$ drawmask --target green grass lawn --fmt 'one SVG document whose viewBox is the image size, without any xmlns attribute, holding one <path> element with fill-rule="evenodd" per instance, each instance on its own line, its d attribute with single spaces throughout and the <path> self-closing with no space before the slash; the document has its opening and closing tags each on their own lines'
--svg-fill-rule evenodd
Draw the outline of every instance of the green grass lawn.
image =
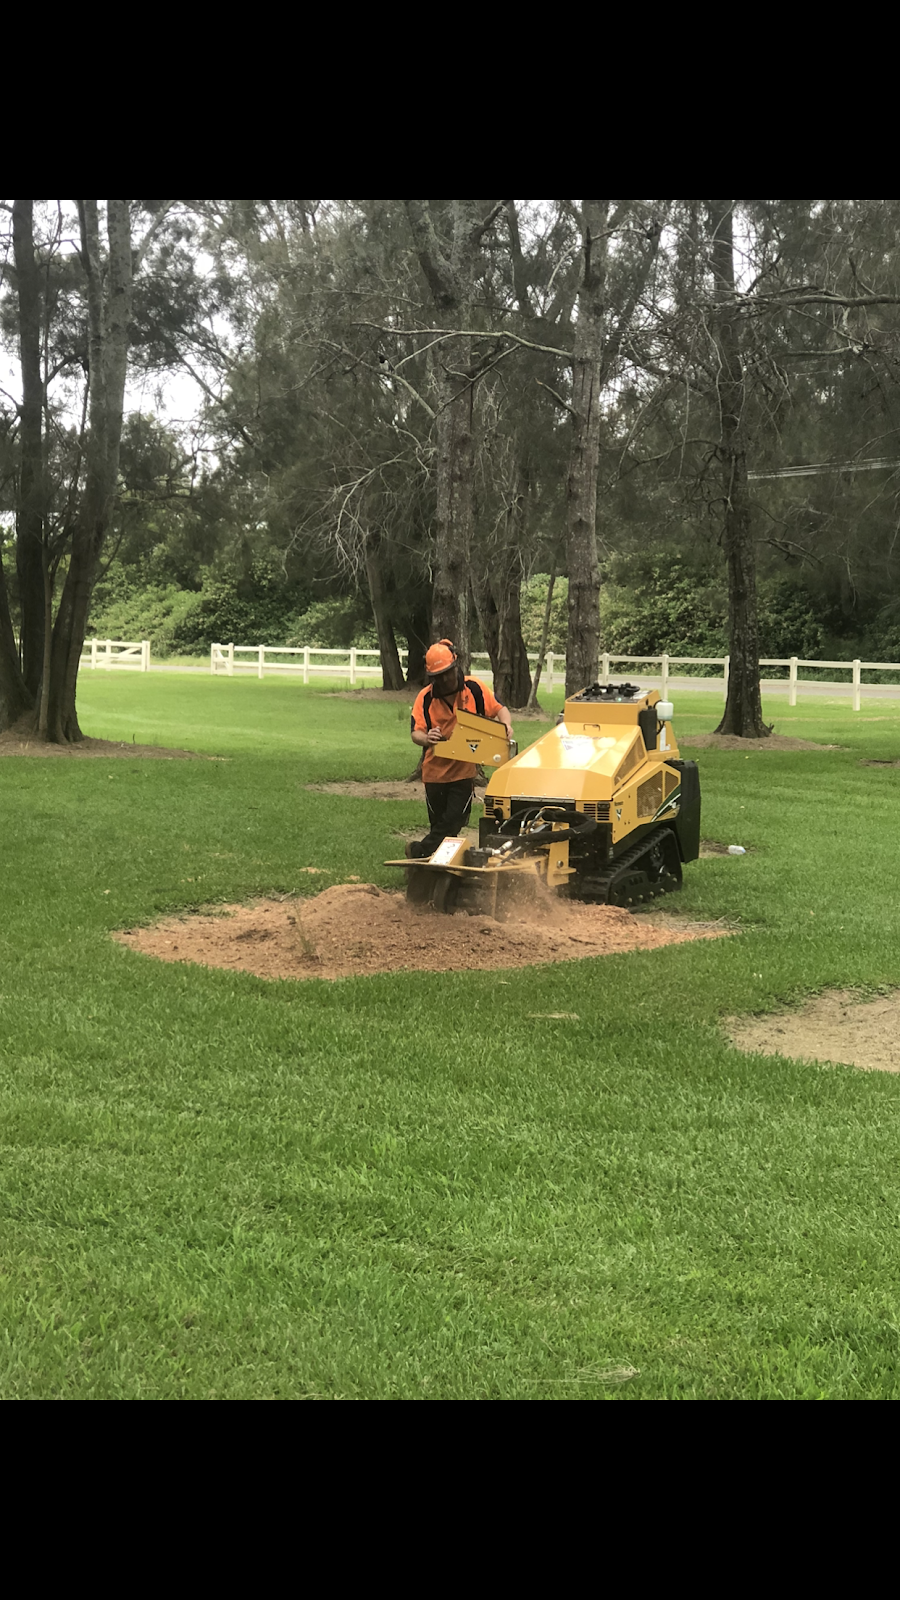
<svg viewBox="0 0 900 1600">
<path fill-rule="evenodd" d="M 891 1076 L 742 1055 L 725 1043 L 718 1020 L 729 1012 L 766 1010 L 831 985 L 900 985 L 900 770 L 860 767 L 860 757 L 900 758 L 900 707 L 876 702 L 854 716 L 844 702 L 768 700 L 778 731 L 848 746 L 841 752 L 701 752 L 705 836 L 748 846 L 746 857 L 707 859 L 688 868 L 680 910 L 741 923 L 737 938 L 501 974 L 402 974 L 295 985 L 147 960 L 110 942 L 108 933 L 169 911 L 277 890 L 309 893 L 352 876 L 390 886 L 397 830 L 423 822 L 418 802 L 367 802 L 308 792 L 309 781 L 404 777 L 415 761 L 403 704 L 332 697 L 292 681 L 85 673 L 78 696 L 82 726 L 94 736 L 191 748 L 227 758 L 217 761 L 0 759 L 0 1395 L 7 1397 L 892 1397 L 900 1393 L 900 1081 Z M 675 726 L 682 739 L 715 726 L 719 701 L 700 691 L 677 696 Z M 578 1020 L 535 1020 L 547 1011 L 575 1013 Z M 521 743 L 543 730 L 521 721 Z"/>
</svg>

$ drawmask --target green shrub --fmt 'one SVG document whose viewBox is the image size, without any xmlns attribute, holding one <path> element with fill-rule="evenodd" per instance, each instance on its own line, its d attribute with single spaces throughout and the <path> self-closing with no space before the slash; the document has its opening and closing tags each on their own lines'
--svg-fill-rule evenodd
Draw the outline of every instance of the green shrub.
<svg viewBox="0 0 900 1600">
<path fill-rule="evenodd" d="M 132 593 L 125 592 L 116 598 L 106 598 L 104 603 L 92 610 L 88 631 L 88 637 L 134 640 L 151 639 L 153 655 L 164 657 L 176 651 L 175 632 L 198 598 L 195 593 L 172 586 L 152 586 Z"/>
<path fill-rule="evenodd" d="M 601 646 L 612 654 L 660 656 L 664 651 L 677 656 L 722 656 L 727 649 L 724 598 L 721 587 L 685 567 L 678 558 L 671 561 L 654 558 L 637 563 L 632 582 L 610 581 L 601 590 Z"/>
<path fill-rule="evenodd" d="M 377 648 L 377 639 L 368 602 L 360 595 L 334 597 L 313 603 L 292 623 L 292 631 L 285 641 L 291 647 L 312 646 L 324 649 Z"/>
<path fill-rule="evenodd" d="M 528 650 L 537 651 L 540 647 L 549 582 L 549 574 L 535 574 L 521 586 L 521 617 L 523 638 Z M 568 615 L 567 609 L 568 593 L 568 578 L 557 577 L 554 586 L 547 649 L 556 653 L 564 653 L 566 646 Z"/>
<path fill-rule="evenodd" d="M 809 659 L 821 658 L 827 654 L 825 624 L 817 612 L 813 598 L 786 579 L 770 579 L 760 581 L 758 595 L 760 652 L 763 657 L 787 657 L 791 655 Z"/>
<path fill-rule="evenodd" d="M 213 642 L 247 644 L 283 644 L 296 630 L 298 616 L 307 598 L 306 593 L 295 586 L 287 585 L 281 572 L 267 561 L 255 562 L 246 576 L 238 578 L 217 578 L 209 582 L 198 595 L 194 595 L 173 631 L 173 647 L 183 653 L 203 655 L 208 652 Z"/>
</svg>

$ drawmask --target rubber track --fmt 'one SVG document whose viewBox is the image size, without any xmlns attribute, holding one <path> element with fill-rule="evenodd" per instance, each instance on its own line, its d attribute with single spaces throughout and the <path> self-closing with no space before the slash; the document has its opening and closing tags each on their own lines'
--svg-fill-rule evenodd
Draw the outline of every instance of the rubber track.
<svg viewBox="0 0 900 1600">
<path fill-rule="evenodd" d="M 621 873 L 637 865 L 644 856 L 648 854 L 655 844 L 663 839 L 666 835 L 674 841 L 675 836 L 671 829 L 661 829 L 617 859 L 609 871 L 600 876 L 592 878 L 586 882 L 585 887 L 590 886 L 592 899 L 595 891 L 604 893 L 602 903 L 609 904 L 608 895 L 609 889 Z M 645 900 L 660 897 L 666 890 L 662 888 L 654 888 L 649 882 L 642 894 Z"/>
</svg>

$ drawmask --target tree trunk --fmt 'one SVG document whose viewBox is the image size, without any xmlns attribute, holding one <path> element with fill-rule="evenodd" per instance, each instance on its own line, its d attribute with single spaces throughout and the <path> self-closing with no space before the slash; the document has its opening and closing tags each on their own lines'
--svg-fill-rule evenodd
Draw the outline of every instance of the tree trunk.
<svg viewBox="0 0 900 1600">
<path fill-rule="evenodd" d="M 712 243 L 712 262 L 717 306 L 711 327 L 719 365 L 717 385 L 721 432 L 717 455 L 721 463 L 724 497 L 723 543 L 726 559 L 729 607 L 729 681 L 724 715 L 716 731 L 749 738 L 764 737 L 770 730 L 763 722 L 760 685 L 755 548 L 752 533 L 743 420 L 746 396 L 739 330 L 734 302 L 733 200 L 707 201 L 708 225 Z"/>
<path fill-rule="evenodd" d="M 473 518 L 474 440 L 473 431 L 473 387 L 467 372 L 471 356 L 471 340 L 459 337 L 441 358 L 445 365 L 439 385 L 439 406 L 436 421 L 436 497 L 432 625 L 435 636 L 452 639 L 464 664 L 468 662 L 470 647 L 466 600 L 468 584 Z"/>
<path fill-rule="evenodd" d="M 39 269 L 35 257 L 33 231 L 33 200 L 13 201 L 13 240 L 16 274 L 22 391 L 20 419 L 18 490 L 16 508 L 16 557 L 20 610 L 20 654 L 23 678 L 30 695 L 36 697 L 41 690 L 44 654 L 45 594 L 43 547 L 45 532 L 43 435 L 43 386 L 41 374 L 41 295 Z"/>
<path fill-rule="evenodd" d="M 365 551 L 368 583 L 379 648 L 383 680 L 382 686 L 385 691 L 402 689 L 404 685 L 403 674 L 395 637 L 387 606 L 378 553 L 377 540 L 370 535 L 366 540 Z"/>
<path fill-rule="evenodd" d="M 436 507 L 434 532 L 432 624 L 435 638 L 446 637 L 453 641 L 463 666 L 467 668 L 470 650 L 467 608 L 469 562 L 473 521 L 474 431 L 472 340 L 463 330 L 471 327 L 470 318 L 481 239 L 500 207 L 481 219 L 478 201 L 450 200 L 451 237 L 446 248 L 436 234 L 428 201 L 406 200 L 405 206 L 418 259 L 443 326 L 461 330 L 458 336 L 439 344 L 432 360 L 436 378 Z"/>
<path fill-rule="evenodd" d="M 527 709 L 532 710 L 539 709 L 537 696 L 544 660 L 546 656 L 552 612 L 552 605 L 557 569 L 557 557 L 554 553 L 549 582 L 537 662 L 527 702 Z"/>
<path fill-rule="evenodd" d="M 483 647 L 490 657 L 491 669 L 495 676 L 498 670 L 500 640 L 499 615 L 490 573 L 487 569 L 471 573 L 471 590 L 482 638 Z"/>
<path fill-rule="evenodd" d="M 0 555 L 0 732 L 4 731 L 33 706 L 33 697 L 29 694 L 23 679 L 10 613 L 8 593 L 2 559 Z"/>
<path fill-rule="evenodd" d="M 584 269 L 578 295 L 578 316 L 575 326 L 572 372 L 572 439 L 566 488 L 566 547 L 569 582 L 566 684 L 567 697 L 596 680 L 599 668 L 599 612 L 600 580 L 596 529 L 597 481 L 600 451 L 601 401 L 603 374 L 604 298 L 606 281 L 608 200 L 583 200 L 582 219 Z"/>
<path fill-rule="evenodd" d="M 521 567 L 516 550 L 498 575 L 499 652 L 494 679 L 494 693 L 503 704 L 516 708 L 524 707 L 528 701 L 531 684 L 530 664 L 522 635 L 520 603 L 521 585 Z"/>
<path fill-rule="evenodd" d="M 406 630 L 407 646 L 407 663 L 406 686 L 420 688 L 426 684 L 425 657 L 431 633 L 430 607 L 426 596 L 421 594 L 414 603 L 414 608 Z"/>
<path fill-rule="evenodd" d="M 497 565 L 494 585 L 499 623 L 498 662 L 495 670 L 494 691 L 501 702 L 514 708 L 526 706 L 531 686 L 530 666 L 521 628 L 521 586 L 523 570 L 521 552 L 526 543 L 528 499 L 530 476 L 528 464 L 519 458 L 507 515 L 505 549 Z"/>
<path fill-rule="evenodd" d="M 89 427 L 85 451 L 85 484 L 73 535 L 70 559 L 54 627 L 51 650 L 47 735 L 50 742 L 70 742 L 82 739 L 76 711 L 76 682 L 93 589 L 99 570 L 100 558 L 116 496 L 128 350 L 128 335 L 132 296 L 132 252 L 128 201 L 107 201 L 108 258 L 104 277 L 100 246 L 98 203 L 94 200 L 78 201 L 83 259 L 88 283 L 90 386 Z"/>
</svg>

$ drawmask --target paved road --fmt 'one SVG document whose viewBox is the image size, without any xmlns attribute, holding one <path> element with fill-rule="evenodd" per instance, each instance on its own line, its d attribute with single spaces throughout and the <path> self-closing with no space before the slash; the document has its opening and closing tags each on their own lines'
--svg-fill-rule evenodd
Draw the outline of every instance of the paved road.
<svg viewBox="0 0 900 1600">
<path fill-rule="evenodd" d="M 802 682 L 798 686 L 798 704 L 804 699 L 812 697 L 852 701 L 852 687 L 850 683 Z M 667 690 L 673 695 L 682 692 L 709 692 L 724 699 L 722 678 L 681 677 L 670 675 Z M 862 700 L 900 700 L 900 684 L 864 684 L 861 689 Z M 151 662 L 150 672 L 184 672 L 210 675 L 208 663 L 186 666 L 161 662 Z M 788 688 L 786 680 L 761 679 L 763 695 L 787 698 Z M 661 678 L 631 674 L 645 688 L 661 689 Z M 266 664 L 266 676 L 282 675 L 296 677 L 297 673 Z M 379 677 L 374 675 L 360 676 L 358 686 L 379 687 Z M 256 663 L 252 668 L 242 667 L 235 673 L 236 677 L 255 677 Z M 335 677 L 327 681 L 341 682 L 349 688 L 348 680 Z M 95 670 L 134 671 L 133 667 Z M 478 673 L 490 681 L 492 675 L 488 670 Z M 315 682 L 320 675 L 313 674 L 310 682 Z M 554 688 L 561 686 L 554 682 Z"/>
<path fill-rule="evenodd" d="M 800 681 L 798 685 L 798 707 L 806 698 L 815 697 L 852 702 L 852 686 L 849 682 L 833 683 L 814 681 Z M 724 701 L 724 691 L 721 679 L 675 677 L 670 675 L 668 682 L 668 691 L 671 697 L 680 692 L 714 692 Z M 861 697 L 863 701 L 870 699 L 900 700 L 900 684 L 863 684 L 861 686 Z M 766 697 L 776 696 L 788 699 L 788 681 L 762 678 L 761 683 L 762 694 Z M 638 676 L 641 687 L 661 689 L 661 679 Z"/>
</svg>

